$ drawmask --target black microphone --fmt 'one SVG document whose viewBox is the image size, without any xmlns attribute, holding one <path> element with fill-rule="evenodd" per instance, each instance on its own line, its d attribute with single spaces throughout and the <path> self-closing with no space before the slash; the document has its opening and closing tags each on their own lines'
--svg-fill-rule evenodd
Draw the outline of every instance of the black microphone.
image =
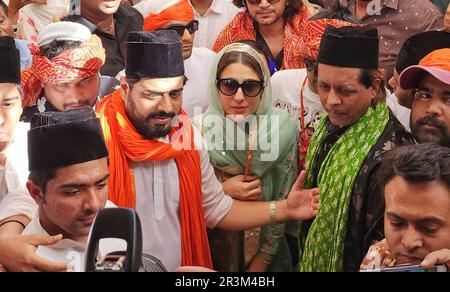
<svg viewBox="0 0 450 292">
<path fill-rule="evenodd" d="M 140 220 L 138 214 L 134 209 L 124 208 L 104 208 L 98 213 L 94 222 L 89 236 L 86 260 L 86 272 L 167 272 L 166 268 L 156 257 L 142 253 L 142 230 Z M 121 239 L 127 242 L 127 250 L 114 252 L 107 255 L 97 261 L 99 245 L 101 239 Z"/>
</svg>

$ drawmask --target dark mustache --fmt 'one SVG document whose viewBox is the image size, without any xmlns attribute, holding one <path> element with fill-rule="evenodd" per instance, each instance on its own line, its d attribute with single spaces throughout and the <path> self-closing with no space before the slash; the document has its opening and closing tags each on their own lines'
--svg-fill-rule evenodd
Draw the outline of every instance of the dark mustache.
<svg viewBox="0 0 450 292">
<path fill-rule="evenodd" d="M 80 106 L 93 107 L 93 105 L 91 105 L 89 101 L 79 101 L 81 102 L 71 103 L 64 104 L 64 107 L 75 106 Z M 95 101 L 94 104 L 95 106 Z"/>
<path fill-rule="evenodd" d="M 445 124 L 436 118 L 432 116 L 426 116 L 422 118 L 418 120 L 417 119 L 416 125 L 419 126 L 423 125 L 428 124 L 432 125 L 440 129 L 446 130 L 445 129 L 447 128 Z"/>
<path fill-rule="evenodd" d="M 176 114 L 175 112 L 169 112 L 169 113 L 162 111 L 158 111 L 160 112 L 155 112 L 148 115 L 146 120 L 147 122 L 152 119 L 155 118 L 173 118 L 177 115 Z"/>
</svg>

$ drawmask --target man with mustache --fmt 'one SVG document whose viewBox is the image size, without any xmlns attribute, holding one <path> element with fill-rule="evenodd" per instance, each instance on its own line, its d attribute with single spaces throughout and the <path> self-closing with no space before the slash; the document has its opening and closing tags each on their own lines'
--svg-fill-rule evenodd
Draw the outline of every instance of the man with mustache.
<svg viewBox="0 0 450 292">
<path fill-rule="evenodd" d="M 28 69 L 22 71 L 22 79 L 21 84 L 24 96 L 23 101 L 24 111 L 21 118 L 22 121 L 29 122 L 35 113 L 49 111 L 65 111 L 82 107 L 94 107 L 98 101 L 100 85 L 100 69 L 104 64 L 106 56 L 100 39 L 94 35 L 83 25 L 71 22 L 58 22 L 46 26 L 39 35 L 37 44 L 33 43 L 30 48 L 33 58 L 32 66 Z"/>
<path fill-rule="evenodd" d="M 218 37 L 214 45 L 213 50 L 218 52 L 226 46 L 232 43 L 243 40 L 256 40 L 264 49 L 264 51 L 269 60 L 269 67 L 272 74 L 282 69 L 296 69 L 305 67 L 303 59 L 300 53 L 299 42 L 303 34 L 303 28 L 310 15 L 306 6 L 299 0 L 232 0 L 237 7 L 246 9 L 234 18 L 232 22 L 225 27 Z"/>
<path fill-rule="evenodd" d="M 183 64 L 183 51 L 181 42 L 176 32 L 169 30 L 163 30 L 152 32 L 134 32 L 130 34 L 127 50 L 126 76 L 121 79 L 121 87 L 112 94 L 104 98 L 97 107 L 110 157 L 109 199 L 120 207 L 136 208 L 141 220 L 143 233 L 143 252 L 157 256 L 169 271 L 173 271 L 179 266 L 201 266 L 211 268 L 212 264 L 206 230 L 206 226 L 232 230 L 242 230 L 288 220 L 303 220 L 315 216 L 318 199 L 318 189 L 305 190 L 302 186 L 305 176 L 304 171 L 299 177 L 293 187 L 287 200 L 267 202 L 246 202 L 234 200 L 224 194 L 221 184 L 216 177 L 207 150 L 202 142 L 201 133 L 194 129 L 191 121 L 181 106 L 185 79 Z"/>
<path fill-rule="evenodd" d="M 407 264 L 419 264 L 426 269 L 438 264 L 446 264 L 450 269 L 450 148 L 427 143 L 417 145 L 398 148 L 386 155 L 378 175 L 379 182 L 383 186 L 386 205 L 385 216 L 385 230 L 386 240 L 379 244 L 372 247 L 361 266 L 362 270 L 368 270 L 388 266 Z"/>
<path fill-rule="evenodd" d="M 298 172 L 304 169 L 306 160 L 306 154 L 314 132 L 320 121 L 321 117 L 325 114 L 325 110 L 322 105 L 318 94 L 317 81 L 318 70 L 317 57 L 322 36 L 327 26 L 341 27 L 346 26 L 355 26 L 358 21 L 351 16 L 346 14 L 342 11 L 338 12 L 324 11 L 318 13 L 308 20 L 305 26 L 305 32 L 301 41 L 301 55 L 305 60 L 306 68 L 285 70 L 277 72 L 272 76 L 271 81 L 273 96 L 273 105 L 287 111 L 296 122 L 297 126 L 298 164 Z M 297 222 L 289 222 L 286 226 L 286 238 L 290 246 L 294 267 L 298 262 L 298 226 Z"/>
<path fill-rule="evenodd" d="M 372 243 L 383 238 L 383 223 L 384 203 L 381 189 L 375 178 L 375 174 L 386 152 L 397 146 L 413 142 L 412 138 L 387 107 L 383 73 L 379 69 L 379 40 L 377 30 L 369 27 L 345 27 L 337 28 L 328 26 L 323 34 L 317 59 L 318 65 L 318 94 L 327 114 L 320 122 L 311 141 L 306 158 L 306 169 L 309 174 L 306 187 L 318 187 L 321 192 L 321 204 L 315 219 L 302 222 L 300 237 L 300 267 L 301 271 L 357 271 L 364 255 Z"/>
<path fill-rule="evenodd" d="M 208 48 L 193 46 L 195 34 L 199 27 L 199 22 L 195 18 L 194 9 L 188 0 L 154 0 L 141 2 L 134 7 L 144 15 L 144 31 L 154 31 L 163 29 L 176 31 L 178 34 L 183 46 L 183 54 L 185 73 L 187 78 L 187 82 L 183 92 L 183 108 L 187 113 L 191 117 L 202 114 L 209 105 L 208 90 L 208 80 L 210 71 L 214 63 L 216 54 Z"/>
<path fill-rule="evenodd" d="M 432 142 L 446 147 L 450 147 L 450 54 L 450 48 L 446 48 L 433 51 L 420 61 L 419 65 L 407 68 L 400 76 L 400 86 L 405 90 L 415 90 L 414 100 L 412 105 L 411 122 L 413 135 L 419 143 Z"/>
</svg>

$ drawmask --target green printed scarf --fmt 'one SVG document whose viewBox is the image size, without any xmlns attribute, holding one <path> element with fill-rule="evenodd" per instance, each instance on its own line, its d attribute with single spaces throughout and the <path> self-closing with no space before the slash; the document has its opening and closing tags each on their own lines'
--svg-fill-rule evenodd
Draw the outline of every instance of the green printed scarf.
<svg viewBox="0 0 450 292">
<path fill-rule="evenodd" d="M 387 106 L 384 102 L 374 107 L 370 107 L 366 113 L 342 135 L 329 152 L 321 166 L 317 181 L 320 192 L 320 203 L 318 213 L 310 228 L 305 241 L 300 246 L 300 271 L 331 272 L 343 271 L 343 255 L 350 201 L 354 184 L 361 167 L 369 152 L 379 139 L 384 131 L 389 119 L 389 112 Z M 315 133 L 307 155 L 307 164 L 308 176 L 306 188 L 312 187 L 314 162 L 327 133 L 325 125 L 327 114 L 322 119 Z M 300 233 L 300 239 L 306 236 Z"/>
</svg>

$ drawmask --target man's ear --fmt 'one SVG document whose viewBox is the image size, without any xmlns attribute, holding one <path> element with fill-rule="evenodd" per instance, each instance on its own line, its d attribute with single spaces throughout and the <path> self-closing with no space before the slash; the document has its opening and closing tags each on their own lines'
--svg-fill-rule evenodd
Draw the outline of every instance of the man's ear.
<svg viewBox="0 0 450 292">
<path fill-rule="evenodd" d="M 131 90 L 131 89 L 127 81 L 125 76 L 121 76 L 120 79 L 120 87 L 122 99 L 126 102 L 126 100 Z"/>
<path fill-rule="evenodd" d="M 374 99 L 376 98 L 381 89 L 381 85 L 382 83 L 381 79 L 377 78 L 375 78 L 372 83 L 371 88 L 371 93 Z"/>
<path fill-rule="evenodd" d="M 43 198 L 43 194 L 41 190 L 33 181 L 29 180 L 28 180 L 26 184 L 28 190 L 31 196 L 38 205 L 44 204 L 43 203 L 44 199 Z"/>
</svg>

